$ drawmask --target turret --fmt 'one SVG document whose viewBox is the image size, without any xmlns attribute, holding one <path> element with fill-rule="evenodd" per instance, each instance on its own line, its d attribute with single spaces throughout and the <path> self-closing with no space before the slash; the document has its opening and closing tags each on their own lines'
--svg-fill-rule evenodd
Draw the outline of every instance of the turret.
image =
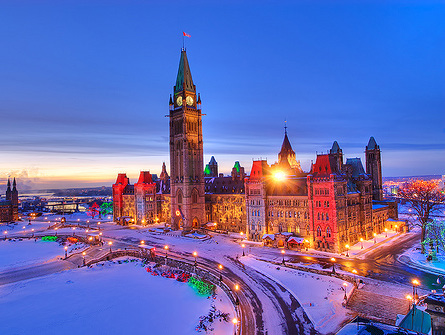
<svg viewBox="0 0 445 335">
<path fill-rule="evenodd" d="M 343 155 L 342 150 L 339 146 L 338 142 L 336 141 L 335 140 L 331 148 L 329 154 L 335 162 L 336 164 L 335 168 L 336 168 L 339 173 L 342 169 L 343 163 Z"/>
<path fill-rule="evenodd" d="M 6 200 L 7 200 L 11 201 L 12 197 L 11 184 L 9 177 L 8 180 L 7 185 L 6 196 Z"/>
<path fill-rule="evenodd" d="M 383 200 L 383 190 L 381 160 L 381 156 L 380 149 L 375 140 L 374 137 L 371 137 L 365 150 L 366 160 L 366 173 L 369 174 L 372 180 L 372 188 L 373 200 L 379 201 Z"/>
</svg>

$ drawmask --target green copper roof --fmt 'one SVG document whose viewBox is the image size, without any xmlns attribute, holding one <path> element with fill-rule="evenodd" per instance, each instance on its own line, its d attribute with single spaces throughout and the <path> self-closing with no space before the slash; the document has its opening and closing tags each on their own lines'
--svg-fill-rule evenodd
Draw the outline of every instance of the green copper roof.
<svg viewBox="0 0 445 335">
<path fill-rule="evenodd" d="M 204 175 L 211 175 L 211 173 L 212 173 L 210 169 L 209 165 L 208 163 L 205 167 L 204 171 Z"/>
<path fill-rule="evenodd" d="M 415 331 L 419 333 L 425 334 L 429 334 L 431 327 L 431 317 L 428 313 L 421 310 L 416 307 L 414 304 L 412 308 L 409 312 L 405 317 L 400 323 L 399 326 L 406 329 Z"/>
<path fill-rule="evenodd" d="M 179 66 L 174 93 L 177 93 L 184 90 L 194 92 L 195 90 L 187 58 L 186 51 L 182 49 L 181 54 L 180 62 Z"/>
<path fill-rule="evenodd" d="M 236 168 L 237 173 L 241 172 L 240 171 L 240 165 L 239 161 L 236 161 L 234 165 L 235 170 Z"/>
</svg>

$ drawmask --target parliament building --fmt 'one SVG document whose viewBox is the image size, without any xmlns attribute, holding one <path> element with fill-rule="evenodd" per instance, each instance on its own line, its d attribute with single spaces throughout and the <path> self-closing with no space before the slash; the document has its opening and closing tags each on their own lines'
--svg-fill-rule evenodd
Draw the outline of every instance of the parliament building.
<svg viewBox="0 0 445 335">
<path fill-rule="evenodd" d="M 361 239 L 368 239 L 398 224 L 397 203 L 383 198 L 381 159 L 380 148 L 372 136 L 365 148 L 365 168 L 360 158 L 345 158 L 336 140 L 327 154 L 318 154 L 308 173 L 303 171 L 289 140 L 286 126 L 282 145 L 276 163 L 269 165 L 266 160 L 254 160 L 249 175 L 239 162 L 235 162 L 229 177 L 219 173 L 217 161 L 213 156 L 204 168 L 201 99 L 193 82 L 185 48 L 181 53 L 177 78 L 169 103 L 170 139 L 170 176 L 164 162 L 159 177 L 147 171 L 141 171 L 137 184 L 132 185 L 125 173 L 119 174 L 113 188 L 114 222 L 121 224 L 149 225 L 165 221 L 173 229 L 181 229 L 185 232 L 197 229 L 210 229 L 222 232 L 244 232 L 249 240 L 261 241 L 270 246 L 294 248 L 308 247 L 338 253 Z"/>
</svg>

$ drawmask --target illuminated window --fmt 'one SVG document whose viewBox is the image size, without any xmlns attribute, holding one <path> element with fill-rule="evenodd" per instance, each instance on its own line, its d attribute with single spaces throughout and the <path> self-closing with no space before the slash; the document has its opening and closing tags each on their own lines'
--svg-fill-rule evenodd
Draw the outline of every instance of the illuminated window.
<svg viewBox="0 0 445 335">
<path fill-rule="evenodd" d="M 326 231 L 326 235 L 327 237 L 331 237 L 331 232 L 330 227 L 327 227 Z"/>
<path fill-rule="evenodd" d="M 317 228 L 317 237 L 320 237 L 321 235 L 321 229 L 319 225 Z"/>
</svg>

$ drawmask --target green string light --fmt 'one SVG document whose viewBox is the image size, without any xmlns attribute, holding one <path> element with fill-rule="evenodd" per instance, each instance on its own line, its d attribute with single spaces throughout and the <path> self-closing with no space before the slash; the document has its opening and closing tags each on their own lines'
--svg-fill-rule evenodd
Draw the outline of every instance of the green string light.
<svg viewBox="0 0 445 335">
<path fill-rule="evenodd" d="M 196 290 L 196 292 L 200 295 L 204 295 L 208 296 L 212 294 L 213 294 L 215 287 L 214 285 L 203 281 L 195 277 L 190 277 L 188 281 L 188 283 L 192 288 Z"/>
</svg>

